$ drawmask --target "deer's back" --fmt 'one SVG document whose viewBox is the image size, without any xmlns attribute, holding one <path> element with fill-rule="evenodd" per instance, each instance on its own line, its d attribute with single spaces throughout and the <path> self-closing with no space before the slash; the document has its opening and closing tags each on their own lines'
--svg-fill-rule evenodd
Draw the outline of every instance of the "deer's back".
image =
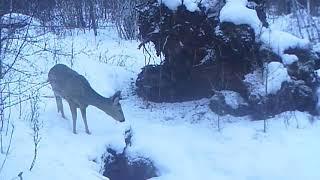
<svg viewBox="0 0 320 180">
<path fill-rule="evenodd" d="M 61 64 L 58 64 L 53 67 L 50 70 L 48 74 L 48 80 L 51 85 L 53 90 L 56 95 L 60 96 L 68 101 L 75 103 L 79 107 L 88 105 L 88 101 L 87 99 L 92 96 L 93 92 L 92 93 L 93 90 L 90 85 L 88 81 L 81 75 L 76 72 L 65 65 Z"/>
</svg>

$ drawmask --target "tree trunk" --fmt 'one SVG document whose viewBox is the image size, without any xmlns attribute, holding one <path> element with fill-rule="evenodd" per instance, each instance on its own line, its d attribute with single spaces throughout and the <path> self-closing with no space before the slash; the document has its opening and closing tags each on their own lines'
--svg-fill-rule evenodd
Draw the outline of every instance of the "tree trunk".
<svg viewBox="0 0 320 180">
<path fill-rule="evenodd" d="M 91 21 L 90 23 L 92 30 L 93 28 L 94 34 L 96 37 L 97 35 L 97 24 L 96 20 L 95 11 L 94 4 L 96 3 L 92 2 L 95 0 L 88 0 L 89 5 L 89 9 L 90 21 Z"/>
<path fill-rule="evenodd" d="M 77 14 L 77 26 L 81 28 L 85 28 L 86 24 L 83 17 L 83 9 L 82 11 L 83 5 L 83 0 L 77 0 L 75 3 Z"/>
<path fill-rule="evenodd" d="M 312 0 L 307 0 L 307 14 L 310 15 L 311 13 L 311 2 L 310 1 Z"/>
<path fill-rule="evenodd" d="M 3 93 L 2 88 L 3 90 L 2 84 L 1 86 L 3 79 L 3 72 L 2 68 L 3 66 L 2 49 L 2 24 L 0 24 L 0 120 L 1 124 L 0 131 L 0 153 L 2 153 L 4 152 L 2 143 L 3 127 L 2 125 L 4 124 L 4 106 Z M 3 16 L 0 16 L 0 20 L 2 17 Z"/>
</svg>

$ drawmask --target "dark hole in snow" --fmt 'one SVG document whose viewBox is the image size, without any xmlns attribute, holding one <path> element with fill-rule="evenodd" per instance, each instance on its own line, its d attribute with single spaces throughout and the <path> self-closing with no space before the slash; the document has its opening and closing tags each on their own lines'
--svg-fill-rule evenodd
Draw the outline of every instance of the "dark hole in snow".
<svg viewBox="0 0 320 180">
<path fill-rule="evenodd" d="M 158 177 L 158 172 L 151 159 L 139 156 L 140 157 L 130 157 L 127 153 L 127 148 L 131 146 L 132 142 L 132 130 L 131 128 L 125 132 L 125 141 L 126 145 L 122 153 L 117 153 L 117 151 L 111 148 L 107 148 L 107 154 L 104 158 L 104 164 L 105 162 L 104 168 L 103 175 L 107 177 L 111 180 L 145 180 L 154 177 Z"/>
<path fill-rule="evenodd" d="M 108 148 L 109 155 L 106 157 L 104 161 L 105 163 L 103 175 L 107 177 L 111 180 L 145 180 L 153 177 L 157 177 L 158 176 L 157 172 L 157 168 L 153 165 L 153 163 L 150 159 L 142 157 L 132 158 L 128 157 L 126 153 L 116 154 L 116 153 L 113 149 Z"/>
</svg>

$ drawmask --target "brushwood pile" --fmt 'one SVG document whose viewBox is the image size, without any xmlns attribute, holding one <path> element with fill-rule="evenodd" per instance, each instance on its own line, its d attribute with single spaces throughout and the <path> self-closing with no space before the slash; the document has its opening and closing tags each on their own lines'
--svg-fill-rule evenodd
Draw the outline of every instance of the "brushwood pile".
<svg viewBox="0 0 320 180">
<path fill-rule="evenodd" d="M 140 44 L 139 48 L 145 48 L 146 44 L 151 43 L 155 49 L 157 56 L 162 59 L 161 64 L 147 64 L 140 73 L 136 81 L 136 89 L 138 95 L 150 101 L 159 102 L 178 102 L 211 97 L 210 108 L 213 112 L 222 115 L 230 114 L 236 116 L 250 115 L 255 119 L 265 119 L 285 111 L 306 111 L 312 114 L 317 114 L 319 78 L 317 71 L 320 67 L 319 56 L 313 50 L 310 42 L 287 33 L 270 29 L 263 7 L 264 0 L 246 1 L 248 0 L 204 1 L 194 2 L 193 7 L 188 0 L 177 3 L 170 1 L 149 0 L 149 1 L 137 7 L 139 14 L 138 20 Z"/>
</svg>

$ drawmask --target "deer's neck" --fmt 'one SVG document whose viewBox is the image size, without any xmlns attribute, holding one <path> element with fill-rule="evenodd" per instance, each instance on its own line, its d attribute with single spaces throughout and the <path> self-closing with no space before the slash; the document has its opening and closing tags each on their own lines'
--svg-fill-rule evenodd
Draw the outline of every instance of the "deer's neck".
<svg viewBox="0 0 320 180">
<path fill-rule="evenodd" d="M 109 98 L 104 97 L 100 95 L 100 94 L 93 90 L 92 91 L 91 96 L 88 97 L 90 97 L 88 101 L 88 104 L 96 107 L 102 110 L 104 110 L 104 109 L 107 104 L 111 104 L 111 99 Z"/>
</svg>

